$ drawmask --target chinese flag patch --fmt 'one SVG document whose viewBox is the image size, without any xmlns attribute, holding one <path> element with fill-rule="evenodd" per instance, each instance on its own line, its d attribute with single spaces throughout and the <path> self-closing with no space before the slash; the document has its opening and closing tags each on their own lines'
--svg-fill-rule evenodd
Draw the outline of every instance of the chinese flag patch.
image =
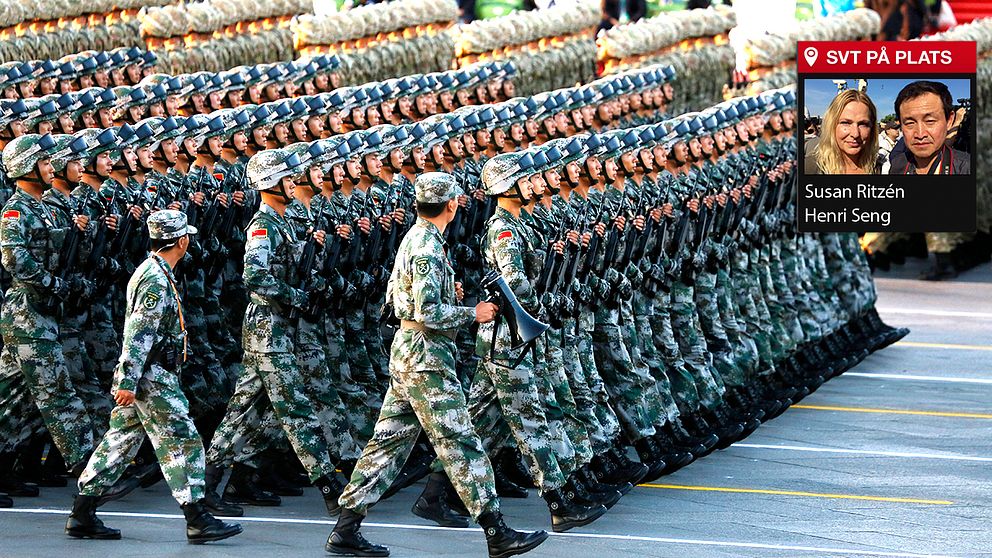
<svg viewBox="0 0 992 558">
<path fill-rule="evenodd" d="M 255 229 L 251 234 L 252 239 L 253 238 L 263 238 L 267 237 L 267 229 Z"/>
<path fill-rule="evenodd" d="M 20 212 L 16 210 L 8 210 L 3 213 L 2 218 L 5 219 L 19 219 L 20 216 Z"/>
<path fill-rule="evenodd" d="M 511 239 L 512 237 L 512 232 L 510 231 L 503 231 L 497 236 L 497 240 Z"/>
</svg>

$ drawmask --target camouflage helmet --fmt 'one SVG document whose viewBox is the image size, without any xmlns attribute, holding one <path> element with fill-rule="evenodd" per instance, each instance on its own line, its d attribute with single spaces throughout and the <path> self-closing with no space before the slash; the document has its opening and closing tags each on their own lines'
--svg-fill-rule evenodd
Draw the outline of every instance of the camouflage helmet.
<svg viewBox="0 0 992 558">
<path fill-rule="evenodd" d="M 42 135 L 36 134 L 27 134 L 14 139 L 5 146 L 2 153 L 2 160 L 8 179 L 14 179 L 23 177 L 32 171 L 39 161 L 50 158 L 56 146 L 55 139 L 49 134 Z"/>
<path fill-rule="evenodd" d="M 55 146 L 52 151 L 51 162 L 56 173 L 62 172 L 65 168 L 70 159 L 68 157 L 71 152 L 70 145 L 76 138 L 71 134 L 57 134 L 52 136 L 55 142 Z"/>
<path fill-rule="evenodd" d="M 485 194 L 491 196 L 497 196 L 505 193 L 515 187 L 516 179 L 521 176 L 520 161 L 522 157 L 522 152 L 512 152 L 514 153 L 501 154 L 492 158 L 484 164 L 481 174 L 482 187 Z"/>
<path fill-rule="evenodd" d="M 282 179 L 294 174 L 294 169 L 301 164 L 299 156 L 282 149 L 264 150 L 253 156 L 248 162 L 246 171 L 249 187 L 254 190 L 263 191 L 279 186 Z"/>
<path fill-rule="evenodd" d="M 418 175 L 414 182 L 415 198 L 418 203 L 440 204 L 455 198 L 464 193 L 458 184 L 454 176 L 444 172 L 429 172 Z"/>
</svg>

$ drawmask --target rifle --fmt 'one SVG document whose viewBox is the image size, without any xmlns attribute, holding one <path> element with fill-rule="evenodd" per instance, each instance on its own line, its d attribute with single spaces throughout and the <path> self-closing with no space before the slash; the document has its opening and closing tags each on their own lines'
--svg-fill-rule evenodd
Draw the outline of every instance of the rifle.
<svg viewBox="0 0 992 558">
<path fill-rule="evenodd" d="M 321 223 L 323 215 L 323 208 L 321 207 L 320 213 L 316 214 L 309 234 L 300 257 L 297 263 L 298 275 L 299 280 L 296 287 L 302 290 L 306 290 L 309 278 L 313 275 L 318 252 L 321 250 L 321 246 L 316 240 L 315 235 Z M 290 309 L 289 316 L 289 320 L 298 320 L 301 315 L 301 309 L 294 307 Z"/>
<path fill-rule="evenodd" d="M 79 248 L 84 234 L 74 223 L 71 224 L 60 255 L 58 278 L 65 282 L 75 273 L 75 269 L 78 262 L 79 252 Z M 85 193 L 75 206 L 75 210 L 70 217 L 83 214 L 93 192 L 92 188 L 87 188 Z M 48 299 L 47 306 L 53 308 L 58 306 L 58 302 L 54 296 Z"/>
</svg>

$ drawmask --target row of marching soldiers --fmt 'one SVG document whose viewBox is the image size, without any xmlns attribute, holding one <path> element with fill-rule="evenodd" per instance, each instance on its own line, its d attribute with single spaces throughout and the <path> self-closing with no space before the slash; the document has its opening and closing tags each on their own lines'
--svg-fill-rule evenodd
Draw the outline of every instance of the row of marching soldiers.
<svg viewBox="0 0 992 558">
<path fill-rule="evenodd" d="M 538 486 L 559 532 L 596 520 L 635 484 L 659 477 L 740 439 L 833 376 L 907 333 L 883 325 L 874 311 L 874 289 L 856 240 L 844 235 L 799 235 L 792 227 L 794 94 L 789 90 L 735 101 L 696 115 L 665 119 L 673 75 L 661 67 L 638 70 L 575 88 L 485 105 L 509 91 L 505 70 L 488 66 L 219 111 L 208 116 L 158 117 L 115 128 L 8 138 L 2 161 L 17 189 L 4 209 L 0 229 L 4 268 L 13 276 L 3 309 L 3 459 L 29 461 L 23 472 L 52 472 L 41 481 L 57 484 L 56 448 L 81 486 L 67 530 L 74 537 L 118 538 L 95 517 L 95 507 L 154 481 L 155 458 L 187 516 L 190 541 L 218 540 L 240 531 L 209 514 L 241 515 L 241 505 L 271 505 L 306 484 L 319 486 L 330 514 L 345 510 L 327 546 L 332 552 L 381 554 L 357 529 L 369 504 L 431 473 L 413 512 L 447 526 L 468 526 L 468 515 L 485 525 L 492 556 L 527 550 L 544 539 L 503 526 L 496 496 L 524 496 L 529 486 Z M 483 324 L 476 333 L 447 331 L 458 348 L 458 386 L 484 453 L 451 475 L 462 449 L 445 446 L 429 417 L 387 414 L 398 377 L 384 355 L 380 311 L 400 239 L 424 220 L 421 206 L 459 200 L 444 236 L 464 300 L 486 299 L 483 269 L 496 270 L 523 309 L 552 327 L 521 352 L 510 328 Z M 178 332 L 159 348 L 131 318 L 175 300 Z M 168 281 L 142 298 L 133 271 L 149 270 L 148 250 Z M 31 464 L 46 428 L 53 444 L 44 468 Z M 89 332 L 100 331 L 109 367 L 97 364 Z M 38 489 L 7 475 L 3 489 L 25 496 Z M 369 114 L 402 121 L 362 129 Z M 632 116 L 658 124 L 624 129 Z M 107 418 L 110 392 L 117 399 L 106 438 Z M 439 115 L 432 101 L 456 109 Z M 347 489 L 335 468 L 352 480 Z"/>
</svg>

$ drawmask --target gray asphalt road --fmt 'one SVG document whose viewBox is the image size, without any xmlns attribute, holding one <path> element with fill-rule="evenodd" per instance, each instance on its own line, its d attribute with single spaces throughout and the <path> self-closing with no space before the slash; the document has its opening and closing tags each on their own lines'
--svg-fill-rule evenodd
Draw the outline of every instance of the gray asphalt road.
<svg viewBox="0 0 992 558">
<path fill-rule="evenodd" d="M 557 535 L 528 556 L 574 558 L 616 556 L 675 557 L 913 556 L 922 555 L 979 556 L 992 554 L 992 377 L 992 271 L 986 266 L 952 282 L 936 284 L 914 281 L 916 268 L 907 266 L 878 279 L 881 315 L 889 324 L 912 327 L 913 333 L 902 342 L 871 357 L 850 372 L 828 384 L 738 445 L 714 454 L 650 486 L 638 487 L 599 522 L 573 533 Z M 16 500 L 14 509 L 0 511 L 0 556 L 154 556 L 323 557 L 323 543 L 333 523 L 324 517 L 319 497 L 313 489 L 301 498 L 287 498 L 282 508 L 249 508 L 244 535 L 207 547 L 186 546 L 180 512 L 162 484 L 104 507 L 104 521 L 123 530 L 123 542 L 73 541 L 61 533 L 74 490 L 48 488 L 40 498 Z M 368 538 L 389 545 L 397 557 L 484 556 L 484 540 L 481 531 L 436 529 L 408 512 L 418 489 L 411 488 L 374 509 L 365 525 Z M 550 527 L 546 509 L 533 490 L 530 499 L 504 501 L 504 512 L 513 527 L 533 529 Z"/>
</svg>

